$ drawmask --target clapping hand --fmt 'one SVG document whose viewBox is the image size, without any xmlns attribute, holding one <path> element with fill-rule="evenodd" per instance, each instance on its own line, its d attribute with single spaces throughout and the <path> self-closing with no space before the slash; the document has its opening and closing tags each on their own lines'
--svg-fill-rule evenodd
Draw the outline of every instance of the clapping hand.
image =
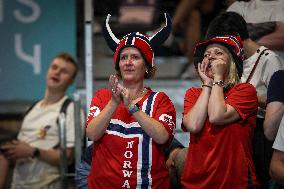
<svg viewBox="0 0 284 189">
<path fill-rule="evenodd" d="M 121 93 L 121 92 L 123 88 L 121 84 L 118 81 L 118 77 L 115 75 L 111 75 L 109 79 L 109 85 L 110 89 L 112 92 L 112 97 L 118 105 L 122 100 Z"/>
</svg>

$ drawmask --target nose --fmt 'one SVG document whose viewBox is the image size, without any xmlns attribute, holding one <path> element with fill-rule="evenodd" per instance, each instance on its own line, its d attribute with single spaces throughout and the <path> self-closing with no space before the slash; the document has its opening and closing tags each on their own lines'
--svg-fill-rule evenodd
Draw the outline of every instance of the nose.
<svg viewBox="0 0 284 189">
<path fill-rule="evenodd" d="M 132 60 L 131 57 L 128 57 L 126 61 L 127 66 L 128 65 L 131 65 L 132 64 Z"/>
<path fill-rule="evenodd" d="M 214 60 L 215 59 L 215 55 L 214 57 L 213 53 L 210 53 L 208 56 L 209 61 L 210 60 Z"/>
</svg>

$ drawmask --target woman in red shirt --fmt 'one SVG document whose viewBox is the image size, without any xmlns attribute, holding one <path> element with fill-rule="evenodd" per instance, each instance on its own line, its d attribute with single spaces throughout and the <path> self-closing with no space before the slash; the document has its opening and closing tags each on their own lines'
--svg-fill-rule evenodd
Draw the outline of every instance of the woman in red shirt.
<svg viewBox="0 0 284 189">
<path fill-rule="evenodd" d="M 251 140 L 255 124 L 257 109 L 257 97 L 255 88 L 251 84 L 245 83 L 239 84 L 242 73 L 243 52 L 242 43 L 238 36 L 220 36 L 196 45 L 194 58 L 196 66 L 202 82 L 202 88 L 192 88 L 188 89 L 185 95 L 183 125 L 184 129 L 190 132 L 190 143 L 186 163 L 181 180 L 182 184 L 185 189 L 238 189 L 257 188 L 257 183 L 252 156 Z"/>
</svg>

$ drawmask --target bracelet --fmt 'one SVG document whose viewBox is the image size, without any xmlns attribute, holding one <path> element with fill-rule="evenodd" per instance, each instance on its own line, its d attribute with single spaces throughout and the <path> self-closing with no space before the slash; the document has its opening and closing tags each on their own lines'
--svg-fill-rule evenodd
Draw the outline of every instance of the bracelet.
<svg viewBox="0 0 284 189">
<path fill-rule="evenodd" d="M 220 81 L 213 82 L 213 86 L 216 85 L 221 86 L 219 87 L 224 87 L 224 81 L 222 80 L 218 80 Z"/>
<path fill-rule="evenodd" d="M 135 104 L 134 105 L 132 108 L 129 108 L 129 112 L 132 114 L 133 114 L 139 110 L 139 105 L 137 103 Z"/>
<path fill-rule="evenodd" d="M 34 148 L 32 156 L 32 158 L 36 158 L 40 156 L 40 150 L 38 148 Z"/>
<path fill-rule="evenodd" d="M 212 88 L 212 86 L 204 84 L 201 85 L 202 89 L 204 87 Z"/>
</svg>

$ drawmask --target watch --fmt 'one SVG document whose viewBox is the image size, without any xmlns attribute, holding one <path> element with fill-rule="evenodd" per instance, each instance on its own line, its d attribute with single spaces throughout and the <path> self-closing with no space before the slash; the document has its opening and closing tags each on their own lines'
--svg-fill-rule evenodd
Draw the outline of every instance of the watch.
<svg viewBox="0 0 284 189">
<path fill-rule="evenodd" d="M 220 81 L 213 82 L 213 86 L 216 85 L 221 86 L 219 87 L 224 87 L 224 81 L 222 80 L 218 80 Z"/>
<path fill-rule="evenodd" d="M 139 105 L 136 103 L 137 104 L 133 104 L 135 105 L 131 108 L 129 110 L 130 113 L 133 114 L 139 110 Z"/>
<path fill-rule="evenodd" d="M 34 148 L 32 156 L 32 158 L 36 158 L 40 156 L 40 150 L 38 148 Z"/>
</svg>

